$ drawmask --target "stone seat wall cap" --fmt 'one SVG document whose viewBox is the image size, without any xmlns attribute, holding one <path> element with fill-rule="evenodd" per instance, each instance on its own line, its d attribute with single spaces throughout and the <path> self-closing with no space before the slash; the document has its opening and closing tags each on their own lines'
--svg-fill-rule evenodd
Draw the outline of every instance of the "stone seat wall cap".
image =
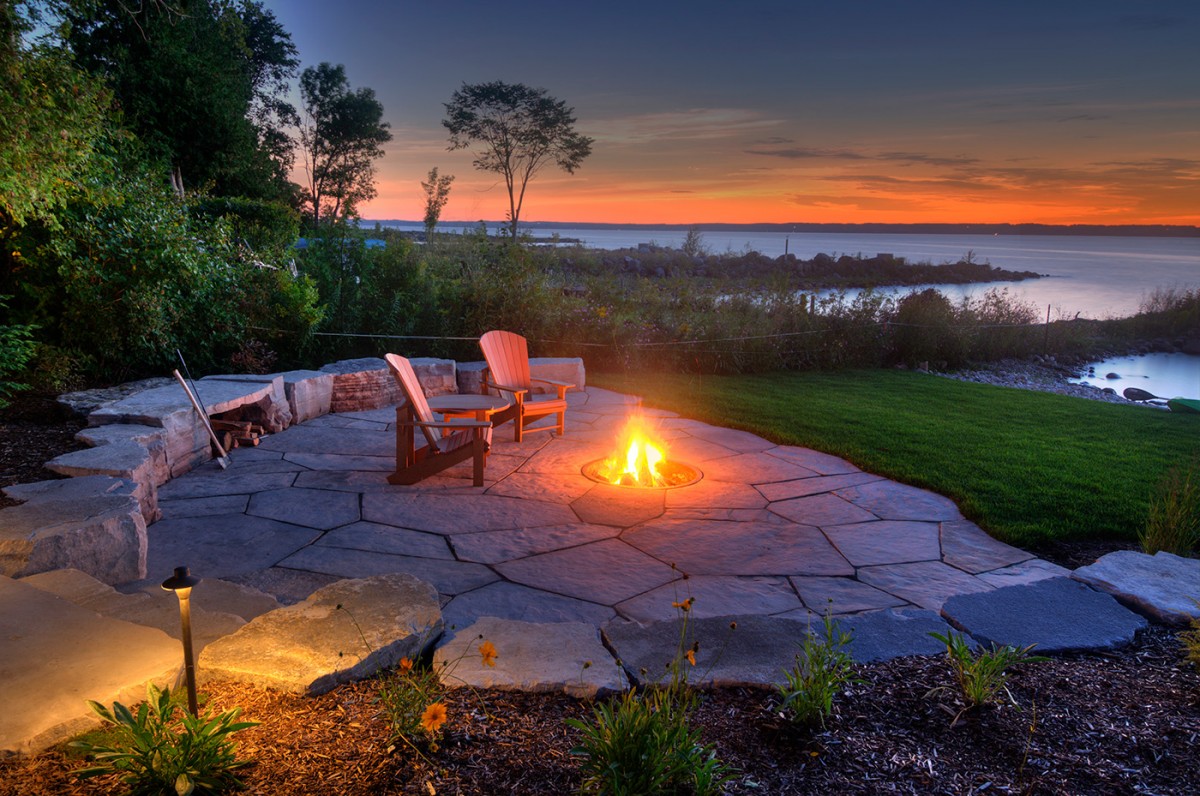
<svg viewBox="0 0 1200 796">
<path fill-rule="evenodd" d="M 130 480 L 104 475 L 93 475 L 64 479 L 57 479 L 3 487 L 4 494 L 12 499 L 28 502 L 41 503 L 59 501 L 71 501 L 98 496 L 133 498 L 137 484 Z"/>
<path fill-rule="evenodd" d="M 349 360 L 343 360 L 325 365 L 321 368 L 321 372 L 342 375 L 363 371 L 388 370 L 387 365 L 384 359 L 376 357 L 369 357 Z"/>
<path fill-rule="evenodd" d="M 283 379 L 285 384 L 291 384 L 296 382 L 314 379 L 325 379 L 330 378 L 335 374 L 316 370 L 311 370 L 302 369 L 284 372 L 279 374 Z"/>
</svg>

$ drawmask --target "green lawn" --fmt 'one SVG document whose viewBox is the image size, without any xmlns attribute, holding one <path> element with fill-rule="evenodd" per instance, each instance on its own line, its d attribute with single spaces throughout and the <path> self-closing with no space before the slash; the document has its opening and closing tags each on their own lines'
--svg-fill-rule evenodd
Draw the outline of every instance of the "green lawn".
<svg viewBox="0 0 1200 796">
<path fill-rule="evenodd" d="M 1144 524 L 1153 487 L 1173 464 L 1189 461 L 1200 452 L 1200 417 L 1028 391 L 969 383 L 908 371 L 872 370 L 727 376 L 587 374 L 592 385 L 643 395 L 647 404 L 715 424 L 748 430 L 780 443 L 800 445 L 844 457 L 864 469 L 955 498 L 965 515 L 1002 540 L 1029 547 L 1050 539 L 1107 538 L 1135 539 Z"/>
</svg>

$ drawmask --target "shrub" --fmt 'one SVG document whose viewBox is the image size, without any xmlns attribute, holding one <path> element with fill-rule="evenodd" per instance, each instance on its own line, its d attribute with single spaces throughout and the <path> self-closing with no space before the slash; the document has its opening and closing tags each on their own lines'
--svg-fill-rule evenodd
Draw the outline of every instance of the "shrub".
<svg viewBox="0 0 1200 796">
<path fill-rule="evenodd" d="M 27 324 L 0 324 L 0 408 L 7 406 L 6 396 L 17 390 L 25 389 L 27 385 L 6 380 L 10 377 L 22 371 L 33 355 L 35 346 L 32 336 L 34 327 Z M 9 297 L 0 295 L 0 309 L 6 309 L 6 301 Z"/>
<path fill-rule="evenodd" d="M 1186 469 L 1179 466 L 1172 467 L 1159 483 L 1151 499 L 1146 525 L 1139 534 L 1139 541 L 1144 552 L 1151 554 L 1162 551 L 1182 556 L 1193 556 L 1200 547 L 1200 459 L 1195 459 Z"/>
<path fill-rule="evenodd" d="M 781 697 L 780 709 L 795 725 L 810 726 L 818 722 L 824 728 L 826 718 L 832 714 L 834 697 L 848 684 L 859 682 L 853 675 L 852 658 L 844 649 L 851 642 L 851 635 L 841 630 L 836 622 L 827 614 L 823 621 L 823 636 L 818 637 L 809 630 L 806 634 L 794 667 L 784 672 L 785 682 L 776 686 Z"/>
<path fill-rule="evenodd" d="M 967 704 L 955 718 L 955 723 L 963 713 L 979 707 L 997 702 L 1002 693 L 1012 705 L 1016 704 L 1006 685 L 1010 667 L 1019 663 L 1043 661 L 1047 658 L 1029 655 L 1034 645 L 1018 648 L 1009 645 L 999 646 L 993 644 L 990 650 L 982 650 L 977 654 L 973 652 L 963 636 L 951 631 L 945 635 L 930 632 L 932 637 L 946 645 L 947 655 L 960 692 Z M 928 693 L 933 693 L 946 688 L 938 687 Z"/>
<path fill-rule="evenodd" d="M 930 288 L 919 292 L 911 293 L 899 300 L 892 322 L 895 326 L 892 357 L 897 361 L 911 367 L 927 362 L 954 367 L 962 363 L 965 353 L 960 332 L 955 327 L 958 322 L 952 303 L 937 290 Z"/>
<path fill-rule="evenodd" d="M 70 744 L 92 756 L 98 764 L 76 771 L 81 779 L 107 774 L 115 774 L 136 793 L 213 793 L 242 785 L 233 773 L 250 762 L 237 760 L 233 734 L 258 723 L 239 721 L 240 707 L 214 715 L 193 716 L 172 699 L 170 693 L 150 684 L 147 691 L 147 701 L 141 704 L 135 713 L 116 701 L 111 710 L 94 701 L 87 703 L 94 713 L 118 731 L 112 746 L 77 741 Z"/>
</svg>

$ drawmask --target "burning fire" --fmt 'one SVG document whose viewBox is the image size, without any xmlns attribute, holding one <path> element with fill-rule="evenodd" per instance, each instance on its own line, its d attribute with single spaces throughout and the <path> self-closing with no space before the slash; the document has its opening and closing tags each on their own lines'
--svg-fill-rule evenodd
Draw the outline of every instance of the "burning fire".
<svg viewBox="0 0 1200 796">
<path fill-rule="evenodd" d="M 665 476 L 660 473 L 660 465 L 666 463 L 666 455 L 663 444 L 652 437 L 643 418 L 636 416 L 630 419 L 621 435 L 621 444 L 613 455 L 606 459 L 598 474 L 611 483 L 626 486 L 661 487 L 669 485 Z"/>
</svg>

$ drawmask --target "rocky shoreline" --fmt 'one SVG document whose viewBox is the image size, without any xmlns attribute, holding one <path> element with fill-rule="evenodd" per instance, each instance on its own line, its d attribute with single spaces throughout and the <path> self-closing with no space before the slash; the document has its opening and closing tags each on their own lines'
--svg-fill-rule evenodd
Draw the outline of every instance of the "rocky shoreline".
<svg viewBox="0 0 1200 796">
<path fill-rule="evenodd" d="M 1142 406 L 1163 410 L 1167 407 L 1160 404 L 1139 403 L 1127 400 L 1111 388 L 1103 388 L 1085 384 L 1070 383 L 1069 379 L 1084 377 L 1083 366 L 1060 362 L 1054 356 L 1038 356 L 1028 359 L 1006 359 L 981 366 L 946 372 L 938 372 L 937 375 L 964 381 L 1045 392 L 1113 403 Z"/>
</svg>

